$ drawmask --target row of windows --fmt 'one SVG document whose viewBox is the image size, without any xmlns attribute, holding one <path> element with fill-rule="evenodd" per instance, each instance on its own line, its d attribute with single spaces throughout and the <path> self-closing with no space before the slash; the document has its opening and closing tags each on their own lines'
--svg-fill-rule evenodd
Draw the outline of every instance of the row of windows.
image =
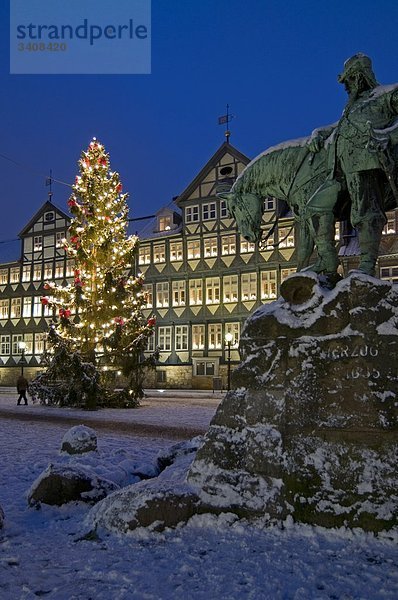
<svg viewBox="0 0 398 600">
<path fill-rule="evenodd" d="M 223 335 L 223 327 L 222 323 L 200 324 L 190 325 L 161 326 L 157 327 L 155 334 L 148 341 L 148 351 L 154 351 L 155 345 L 162 351 L 174 351 L 204 350 L 206 346 L 209 350 L 217 350 L 225 347 L 225 334 L 232 334 L 231 348 L 237 348 L 239 342 L 240 330 L 240 322 L 232 322 L 224 324 L 224 338 Z M 206 332 L 207 334 L 207 347 L 206 344 Z"/>
<path fill-rule="evenodd" d="M 64 231 L 62 232 L 56 232 L 54 238 L 54 235 L 46 235 L 44 236 L 40 235 L 34 236 L 33 241 L 33 251 L 41 251 L 45 247 L 49 247 L 54 246 L 54 241 L 56 247 L 59 248 L 63 247 L 65 243 L 65 239 L 66 235 Z"/>
<path fill-rule="evenodd" d="M 381 267 L 380 270 L 380 278 L 384 280 L 390 281 L 392 283 L 397 284 L 398 282 L 398 266 L 392 266 L 388 267 Z"/>
<path fill-rule="evenodd" d="M 0 268 L 0 285 L 4 285 L 8 283 L 14 283 L 35 281 L 48 280 L 73 276 L 74 266 L 73 261 L 58 260 L 56 261 L 50 261 L 24 264 L 22 267 Z"/>
<path fill-rule="evenodd" d="M 238 246 L 237 241 L 237 237 L 234 233 L 218 237 L 207 237 L 203 239 L 190 239 L 185 242 L 185 251 L 187 259 L 213 258 L 219 256 L 236 255 L 238 247 L 240 254 L 251 253 L 255 251 L 255 244 L 240 238 Z M 166 242 L 153 243 L 153 248 L 150 244 L 141 245 L 139 252 L 139 264 L 144 265 L 162 263 L 166 262 Z M 292 227 L 280 227 L 278 234 L 278 248 L 287 248 L 294 247 L 295 243 L 294 230 Z M 181 261 L 184 259 L 184 244 L 182 240 L 169 242 L 169 258 L 170 262 Z M 266 248 L 272 250 L 275 243 L 275 233 L 266 240 Z"/>
<path fill-rule="evenodd" d="M 7 335 L 9 334 L 0 335 L 0 356 L 19 356 L 23 353 L 20 344 L 22 341 L 25 345 L 24 350 L 25 355 L 34 355 L 38 356 L 44 354 L 47 336 L 47 333 L 26 333 L 22 334 Z"/>
<path fill-rule="evenodd" d="M 179 307 L 188 305 L 195 306 L 205 304 L 209 305 L 242 301 L 252 301 L 258 298 L 265 301 L 277 298 L 277 270 L 267 270 L 267 271 L 243 273 L 239 276 L 235 274 L 203 279 L 177 280 L 170 282 L 166 281 L 155 284 L 155 299 L 153 295 L 153 284 L 144 284 L 143 291 L 146 297 L 146 308 L 166 308 L 170 306 Z M 281 270 L 281 281 L 296 271 L 294 268 Z M 260 283 L 260 289 L 257 288 Z"/>
<path fill-rule="evenodd" d="M 25 296 L 27 297 L 10 298 L 12 299 L 4 298 L 0 299 L 0 320 L 9 319 L 29 318 L 34 317 L 51 316 L 53 308 L 51 310 L 48 304 L 43 306 L 40 296 Z"/>
<path fill-rule="evenodd" d="M 227 205 L 225 200 L 221 200 L 218 205 L 216 201 L 211 202 L 207 202 L 200 205 L 189 206 L 185 208 L 185 223 L 196 223 L 200 221 L 200 215 L 202 220 L 202 221 L 215 220 L 218 218 L 224 218 L 228 217 L 228 212 Z M 266 198 L 264 201 L 264 211 L 271 211 L 275 210 L 276 202 L 274 198 Z"/>
</svg>

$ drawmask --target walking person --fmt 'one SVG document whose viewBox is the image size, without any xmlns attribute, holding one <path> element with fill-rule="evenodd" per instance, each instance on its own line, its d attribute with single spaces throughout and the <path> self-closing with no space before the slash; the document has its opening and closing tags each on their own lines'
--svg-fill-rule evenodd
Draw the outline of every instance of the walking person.
<svg viewBox="0 0 398 600">
<path fill-rule="evenodd" d="M 17 392 L 19 393 L 19 397 L 16 405 L 20 405 L 22 399 L 23 399 L 26 406 L 28 403 L 27 399 L 26 394 L 28 387 L 28 382 L 26 378 L 22 375 L 20 375 L 17 381 Z"/>
</svg>

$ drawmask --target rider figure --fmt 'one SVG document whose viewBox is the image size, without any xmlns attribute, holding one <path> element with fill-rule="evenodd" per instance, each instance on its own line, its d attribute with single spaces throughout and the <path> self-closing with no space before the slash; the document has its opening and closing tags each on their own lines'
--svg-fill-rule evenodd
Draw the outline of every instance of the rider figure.
<svg viewBox="0 0 398 600">
<path fill-rule="evenodd" d="M 360 52 L 347 60 L 344 65 L 343 73 L 339 75 L 338 81 L 344 84 L 349 97 L 342 116 L 338 123 L 327 128 L 315 130 L 308 145 L 312 152 L 318 152 L 329 136 L 334 151 L 330 153 L 332 159 L 331 170 L 333 177 L 339 181 L 347 188 L 351 202 L 351 224 L 357 228 L 361 252 L 359 270 L 370 275 L 375 275 L 375 268 L 382 231 L 386 222 L 384 201 L 388 184 L 396 192 L 395 178 L 388 175 L 386 166 L 390 159 L 387 153 L 390 145 L 395 145 L 398 141 L 398 128 L 396 120 L 398 113 L 398 84 L 384 87 L 378 85 L 373 72 L 370 58 Z"/>
</svg>

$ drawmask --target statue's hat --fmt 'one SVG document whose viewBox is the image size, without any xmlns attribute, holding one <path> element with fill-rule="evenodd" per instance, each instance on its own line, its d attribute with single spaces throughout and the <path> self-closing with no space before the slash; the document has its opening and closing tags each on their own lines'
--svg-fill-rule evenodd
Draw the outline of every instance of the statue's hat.
<svg viewBox="0 0 398 600">
<path fill-rule="evenodd" d="M 371 83 L 376 86 L 377 82 L 372 68 L 372 62 L 369 57 L 362 53 L 358 53 L 346 60 L 344 64 L 344 69 L 342 73 L 338 76 L 338 80 L 340 83 L 344 83 L 348 77 L 354 73 L 360 72 L 364 74 Z"/>
</svg>

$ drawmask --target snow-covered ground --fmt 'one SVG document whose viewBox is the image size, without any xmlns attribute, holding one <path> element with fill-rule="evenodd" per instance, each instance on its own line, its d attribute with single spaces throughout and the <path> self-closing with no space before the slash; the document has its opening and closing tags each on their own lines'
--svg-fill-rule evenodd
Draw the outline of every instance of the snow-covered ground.
<svg viewBox="0 0 398 600">
<path fill-rule="evenodd" d="M 318 599 L 398 599 L 398 544 L 389 538 L 378 539 L 360 532 L 335 531 L 286 523 L 284 528 L 255 527 L 239 521 L 229 514 L 218 517 L 204 515 L 195 517 L 185 526 L 159 534 L 141 529 L 127 536 L 109 535 L 98 541 L 79 540 L 84 530 L 83 521 L 89 510 L 89 506 L 72 504 L 61 508 L 44 506 L 39 510 L 27 506 L 26 493 L 37 476 L 52 462 L 59 462 L 58 450 L 68 425 L 40 422 L 24 422 L 5 418 L 0 421 L 1 456 L 0 471 L 0 501 L 6 516 L 4 529 L 0 531 L 0 598 L 6 600 L 32 599 L 42 597 L 59 600 L 105 600 L 134 599 L 144 600 L 204 599 L 208 600 L 261 599 Z M 157 453 L 176 442 L 165 438 L 134 437 L 101 430 L 98 435 L 100 461 L 89 457 L 83 460 L 102 462 L 104 473 L 118 472 L 119 481 L 122 465 L 128 463 L 147 469 L 155 460 Z M 190 411 L 169 402 L 167 417 L 165 404 L 159 407 L 158 418 L 185 426 Z M 198 407 L 190 414 L 196 424 L 207 422 L 214 407 Z M 134 411 L 115 411 L 118 419 L 144 419 L 145 409 Z M 107 411 L 96 412 L 96 419 L 108 419 Z M 157 408 L 153 405 L 149 417 L 155 419 Z M 79 413 L 84 423 L 85 413 Z M 2 406 L 11 404 L 1 401 Z"/>
</svg>

